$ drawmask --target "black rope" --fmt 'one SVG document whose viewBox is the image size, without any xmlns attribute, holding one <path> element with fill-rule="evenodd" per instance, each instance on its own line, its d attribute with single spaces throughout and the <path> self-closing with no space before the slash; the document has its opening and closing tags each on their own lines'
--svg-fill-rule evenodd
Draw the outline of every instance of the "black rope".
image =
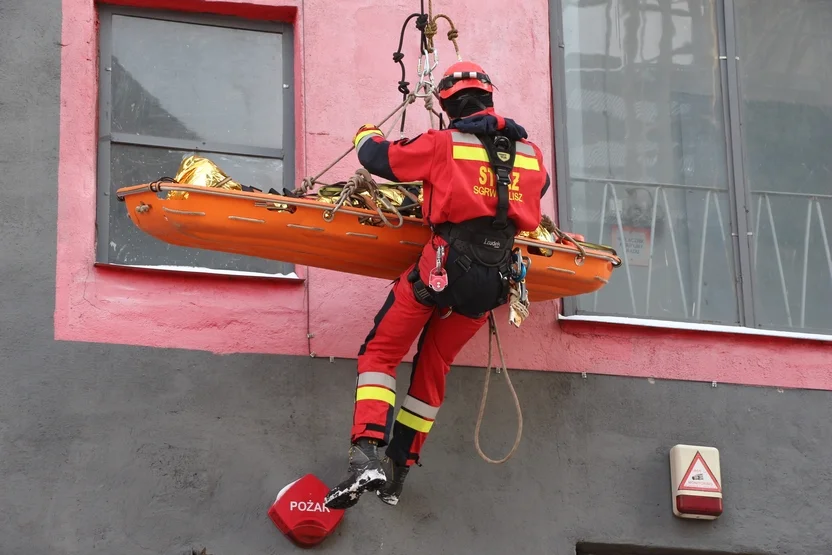
<svg viewBox="0 0 832 555">
<path fill-rule="evenodd" d="M 421 35 L 420 40 L 420 55 L 422 51 L 429 49 L 428 48 L 428 42 L 427 37 L 425 33 L 425 29 L 429 21 L 429 15 L 425 11 L 425 4 L 424 0 L 420 0 L 420 15 L 417 21 L 416 26 L 419 31 Z"/>
<path fill-rule="evenodd" d="M 402 51 L 406 29 L 411 19 L 422 17 L 417 12 L 408 16 L 404 23 L 401 30 L 399 43 L 397 51 L 393 53 L 393 62 L 399 64 L 401 69 L 401 79 L 398 83 L 398 90 L 403 96 L 403 101 L 410 92 L 409 89 L 409 83 L 406 79 L 406 69 L 403 62 L 404 55 Z"/>
<path fill-rule="evenodd" d="M 414 13 L 408 16 L 404 22 L 401 29 L 399 42 L 397 51 L 393 52 L 393 62 L 399 64 L 401 69 L 401 78 L 398 83 L 398 90 L 403 96 L 403 101 L 410 93 L 409 87 L 410 83 L 407 81 L 405 64 L 403 63 L 404 55 L 402 51 L 404 43 L 404 39 L 408 23 L 415 18 L 415 26 L 420 33 L 420 52 L 427 49 L 428 45 L 427 38 L 425 34 L 425 30 L 429 21 L 429 17 L 424 10 L 424 0 L 421 0 L 421 13 Z M 404 126 L 404 119 L 401 124 Z"/>
<path fill-rule="evenodd" d="M 402 51 L 404 43 L 404 39 L 408 23 L 415 18 L 415 26 L 420 34 L 420 57 L 422 52 L 429 50 L 429 43 L 425 31 L 430 21 L 429 14 L 425 13 L 425 4 L 424 0 L 420 0 L 421 13 L 414 13 L 409 15 L 405 20 L 402 26 L 399 39 L 398 48 L 393 54 L 393 59 L 394 63 L 398 63 L 401 69 L 401 78 L 398 82 L 398 90 L 403 96 L 403 102 L 410 93 L 409 87 L 410 83 L 407 79 L 406 72 L 406 68 L 403 62 L 404 54 Z M 406 125 L 407 110 L 405 110 L 402 115 L 400 127 L 400 132 L 403 133 Z M 443 114 L 439 114 L 440 130 L 445 128 L 445 124 Z"/>
</svg>

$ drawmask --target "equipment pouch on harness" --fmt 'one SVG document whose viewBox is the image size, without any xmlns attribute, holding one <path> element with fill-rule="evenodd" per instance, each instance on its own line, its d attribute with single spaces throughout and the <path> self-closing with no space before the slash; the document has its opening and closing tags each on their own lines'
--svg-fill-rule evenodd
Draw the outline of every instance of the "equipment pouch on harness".
<svg viewBox="0 0 832 555">
<path fill-rule="evenodd" d="M 467 256 L 453 248 L 449 248 L 445 267 L 447 283 L 447 287 L 438 292 L 430 288 L 421 278 L 418 262 L 408 278 L 417 301 L 426 306 L 434 306 L 442 310 L 452 308 L 455 313 L 471 317 L 477 317 L 506 303 L 508 299 L 510 291 L 506 272 L 501 268 L 472 264 Z"/>
<path fill-rule="evenodd" d="M 444 223 L 436 226 L 436 233 L 440 236 L 455 250 L 468 259 L 467 264 L 475 263 L 479 265 L 491 268 L 507 269 L 511 263 L 511 252 L 513 247 L 516 230 L 515 226 L 510 222 L 502 229 L 493 229 L 493 217 L 481 217 L 458 224 Z M 465 263 L 464 259 L 459 263 Z"/>
</svg>

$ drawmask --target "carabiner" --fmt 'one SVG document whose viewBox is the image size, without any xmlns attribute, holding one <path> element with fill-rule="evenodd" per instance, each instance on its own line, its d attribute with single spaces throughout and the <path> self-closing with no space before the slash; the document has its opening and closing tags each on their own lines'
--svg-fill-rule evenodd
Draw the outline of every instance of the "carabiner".
<svg viewBox="0 0 832 555">
<path fill-rule="evenodd" d="M 525 257 L 522 256 L 519 248 L 515 248 L 512 252 L 512 261 L 510 269 L 512 279 L 516 282 L 520 282 L 524 280 L 527 272 L 527 267 L 524 263 Z"/>
</svg>

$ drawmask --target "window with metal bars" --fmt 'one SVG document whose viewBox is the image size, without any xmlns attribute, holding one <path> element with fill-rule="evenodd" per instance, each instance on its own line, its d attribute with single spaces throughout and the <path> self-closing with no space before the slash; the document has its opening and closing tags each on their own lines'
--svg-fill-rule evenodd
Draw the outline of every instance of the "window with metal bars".
<svg viewBox="0 0 832 555">
<path fill-rule="evenodd" d="M 625 260 L 609 284 L 597 293 L 564 300 L 564 316 L 635 323 L 782 334 L 812 334 L 825 340 L 832 336 L 832 254 L 830 248 L 832 213 L 832 95 L 832 42 L 828 38 L 832 17 L 832 3 L 805 0 L 606 0 L 589 2 L 551 1 L 556 154 L 561 227 L 614 247 Z"/>
</svg>

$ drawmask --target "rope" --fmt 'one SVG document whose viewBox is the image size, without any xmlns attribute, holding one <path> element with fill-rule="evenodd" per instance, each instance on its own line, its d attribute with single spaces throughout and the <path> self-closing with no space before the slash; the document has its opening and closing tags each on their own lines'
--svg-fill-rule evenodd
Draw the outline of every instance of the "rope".
<svg viewBox="0 0 832 555">
<path fill-rule="evenodd" d="M 444 19 L 450 27 L 447 36 L 448 40 L 453 43 L 457 59 L 461 62 L 460 52 L 457 40 L 459 36 L 459 32 L 455 25 L 449 16 L 441 13 L 433 17 L 433 0 L 428 0 L 428 15 L 427 22 L 424 29 L 424 33 L 427 44 L 427 52 L 431 53 L 435 52 L 434 38 L 438 32 L 437 20 Z"/>
<path fill-rule="evenodd" d="M 404 222 L 404 217 L 396 208 L 380 191 L 377 184 L 366 169 L 361 168 L 346 182 L 333 209 L 324 213 L 324 221 L 331 222 L 334 218 L 336 213 L 344 204 L 348 199 L 356 200 L 360 205 L 362 202 L 360 192 L 368 192 L 373 200 L 374 208 L 379 217 L 387 227 L 398 228 L 402 226 Z M 381 205 L 382 205 L 397 216 L 399 220 L 398 224 L 394 225 L 388 220 L 384 213 Z"/>
<path fill-rule="evenodd" d="M 574 244 L 579 252 L 578 257 L 582 260 L 586 258 L 586 253 L 584 248 L 579 242 L 572 238 L 562 231 L 556 226 L 552 223 L 552 228 L 551 230 L 558 238 L 561 242 L 566 242 Z"/>
<path fill-rule="evenodd" d="M 303 178 L 301 187 L 294 192 L 304 194 L 305 194 L 313 187 L 317 180 L 341 161 L 355 149 L 355 145 L 354 144 L 334 161 L 315 176 L 311 178 Z M 410 93 L 405 100 L 383 119 L 377 126 L 379 128 L 386 122 L 409 104 L 415 102 L 416 98 L 416 94 Z"/>
<path fill-rule="evenodd" d="M 401 69 L 401 79 L 398 83 L 398 89 L 402 94 L 405 99 L 410 92 L 408 88 L 410 84 L 406 79 L 406 69 L 403 62 L 404 54 L 402 51 L 407 24 L 409 23 L 411 19 L 416 18 L 416 26 L 422 35 L 422 42 L 425 43 L 424 30 L 428 21 L 428 16 L 425 14 L 414 13 L 407 17 L 403 24 L 400 35 L 399 43 L 397 51 L 393 53 L 393 59 L 394 63 L 398 63 Z"/>
<path fill-rule="evenodd" d="M 509 460 L 514 454 L 518 447 L 522 436 L 523 424 L 522 412 L 519 400 L 513 385 L 510 379 L 506 365 L 498 331 L 494 317 L 493 312 L 489 312 L 489 325 L 490 331 L 489 336 L 488 367 L 486 371 L 484 386 L 479 412 L 475 428 L 475 436 L 474 441 L 477 452 L 484 461 L 493 464 L 502 464 Z M 496 338 L 496 342 L 501 362 L 501 369 L 497 369 L 498 373 L 502 370 L 511 393 L 513 397 L 518 419 L 518 427 L 515 442 L 509 453 L 503 458 L 499 460 L 493 460 L 486 456 L 480 447 L 479 436 L 487 398 L 492 367 L 492 336 Z"/>
<path fill-rule="evenodd" d="M 423 97 L 426 110 L 431 114 L 431 127 L 434 125 L 433 116 L 439 117 L 440 129 L 444 128 L 444 116 L 433 107 L 433 84 L 431 73 L 433 69 L 428 58 L 428 54 L 435 54 L 435 64 L 439 62 L 435 51 L 434 38 L 438 31 L 437 20 L 444 19 L 450 27 L 447 39 L 453 43 L 458 60 L 461 60 L 458 42 L 459 32 L 450 17 L 444 14 L 433 15 L 433 0 L 428 0 L 428 13 L 424 9 L 424 0 L 421 2 L 421 13 L 414 13 L 407 17 L 402 27 L 397 51 L 393 55 L 393 61 L 399 64 L 402 71 L 401 79 L 398 83 L 398 91 L 403 94 L 403 102 L 397 107 L 376 126 L 380 128 L 391 118 L 401 111 L 400 117 L 391 127 L 390 132 L 400 122 L 402 134 L 404 131 L 405 121 L 408 105 L 413 103 L 418 97 Z M 402 51 L 405 32 L 408 22 L 416 18 L 416 26 L 421 35 L 420 45 L 425 57 L 425 68 L 421 68 L 421 57 L 419 66 L 420 81 L 415 92 L 409 90 L 410 83 L 406 79 L 406 69 L 403 62 L 404 55 Z M 302 179 L 301 186 L 293 191 L 293 195 L 300 196 L 307 194 L 324 174 L 333 168 L 354 150 L 355 146 L 351 145 L 348 149 L 314 177 L 307 177 Z M 429 80 L 424 79 L 429 76 Z M 424 92 L 420 93 L 423 88 Z"/>
</svg>

